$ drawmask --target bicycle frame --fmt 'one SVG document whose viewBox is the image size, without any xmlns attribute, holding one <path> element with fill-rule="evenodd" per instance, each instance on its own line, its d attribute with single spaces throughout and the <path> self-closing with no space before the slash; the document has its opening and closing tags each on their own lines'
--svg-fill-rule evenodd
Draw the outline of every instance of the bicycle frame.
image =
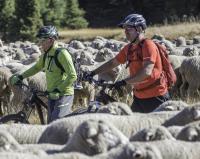
<svg viewBox="0 0 200 159">
<path fill-rule="evenodd" d="M 93 83 L 95 85 L 99 87 L 102 87 L 100 91 L 98 96 L 96 97 L 96 101 L 100 102 L 104 104 L 107 104 L 111 102 L 115 102 L 118 100 L 116 100 L 107 93 L 106 92 L 107 87 L 109 90 L 113 90 L 112 89 L 114 85 L 113 83 L 109 83 L 104 81 L 105 80 L 95 80 L 94 78 L 90 78 L 88 79 L 82 78 L 83 81 L 88 81 L 89 83 Z"/>
<path fill-rule="evenodd" d="M 41 96 L 45 96 L 45 93 L 40 91 L 35 90 L 27 85 L 23 83 L 19 83 L 20 86 L 23 86 L 27 88 L 31 92 L 31 96 L 27 98 L 24 100 L 22 110 L 15 114 L 10 114 L 5 116 L 1 118 L 0 117 L 0 122 L 4 123 L 12 120 L 16 122 L 29 123 L 29 121 L 28 120 L 33 110 L 36 108 L 36 110 L 39 116 L 40 122 L 41 124 L 45 124 L 45 119 L 44 119 L 42 107 L 45 107 L 43 108 L 47 109 L 47 105 L 38 97 Z M 42 95 L 39 95 L 40 94 Z"/>
<path fill-rule="evenodd" d="M 22 109 L 22 112 L 25 112 L 27 120 L 28 120 L 33 110 L 36 108 L 36 110 L 39 116 L 40 122 L 41 124 L 45 124 L 45 120 L 42 112 L 42 108 L 43 106 L 46 110 L 47 109 L 47 105 L 38 97 L 37 93 L 33 91 L 31 96 L 30 100 L 26 101 L 24 101 L 24 105 Z"/>
</svg>

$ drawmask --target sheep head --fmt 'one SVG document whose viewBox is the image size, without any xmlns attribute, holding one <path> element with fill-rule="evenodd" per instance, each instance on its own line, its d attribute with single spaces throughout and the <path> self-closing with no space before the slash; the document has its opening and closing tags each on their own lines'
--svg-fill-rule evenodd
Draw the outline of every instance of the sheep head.
<svg viewBox="0 0 200 159">
<path fill-rule="evenodd" d="M 89 120 L 84 122 L 78 127 L 73 135 L 68 142 L 63 151 L 67 152 L 71 151 L 75 151 L 84 153 L 88 155 L 93 155 L 101 153 L 106 152 L 115 147 L 122 144 L 126 144 L 128 142 L 128 138 L 123 135 L 119 130 L 112 125 L 100 120 Z"/>
</svg>

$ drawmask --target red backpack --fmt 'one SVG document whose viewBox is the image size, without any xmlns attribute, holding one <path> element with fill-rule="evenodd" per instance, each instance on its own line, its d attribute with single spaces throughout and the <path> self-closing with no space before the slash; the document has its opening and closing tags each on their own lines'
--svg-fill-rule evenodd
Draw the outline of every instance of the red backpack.
<svg viewBox="0 0 200 159">
<path fill-rule="evenodd" d="M 166 75 L 168 88 L 171 88 L 176 82 L 177 78 L 175 73 L 169 60 L 169 58 L 167 52 L 166 47 L 156 42 L 154 42 L 156 45 L 159 51 L 162 63 L 163 70 L 165 74 Z"/>
<path fill-rule="evenodd" d="M 166 78 L 167 78 L 167 84 L 168 88 L 171 88 L 176 82 L 177 78 L 175 73 L 169 60 L 169 57 L 168 56 L 166 47 L 162 45 L 157 42 L 154 42 L 157 47 L 158 48 L 162 63 L 163 70 Z M 143 55 L 141 53 L 137 53 L 139 58 L 142 60 L 144 58 L 140 57 Z M 141 48 L 142 50 L 142 46 L 145 40 L 144 38 L 143 42 L 142 40 L 139 45 Z M 129 54 L 130 50 L 131 46 L 130 48 L 129 46 L 128 52 Z M 128 66 L 131 61 L 129 61 L 127 66 Z"/>
</svg>

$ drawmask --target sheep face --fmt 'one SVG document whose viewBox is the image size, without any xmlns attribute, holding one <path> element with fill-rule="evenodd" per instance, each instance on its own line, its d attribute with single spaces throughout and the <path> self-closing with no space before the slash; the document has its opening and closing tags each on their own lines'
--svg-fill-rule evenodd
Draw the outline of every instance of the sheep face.
<svg viewBox="0 0 200 159">
<path fill-rule="evenodd" d="M 135 135 L 130 138 L 130 141 L 152 141 L 161 140 L 170 139 L 174 140 L 174 139 L 170 133 L 166 128 L 162 127 L 152 127 L 154 128 L 147 129 L 143 129 L 143 130 L 139 132 Z"/>
<path fill-rule="evenodd" d="M 100 120 L 98 121 L 93 120 L 89 120 L 85 122 L 84 122 L 79 126 L 74 134 L 67 144 L 63 151 L 75 151 L 87 154 L 88 155 L 93 155 L 109 151 L 111 149 L 121 144 L 124 144 L 128 142 L 128 139 L 120 132 L 113 126 L 109 125 L 104 122 Z"/>
<path fill-rule="evenodd" d="M 198 124 L 197 128 L 195 125 L 195 127 L 189 126 L 185 128 L 178 134 L 177 139 L 181 140 L 190 141 L 200 141 L 200 127 Z"/>
<path fill-rule="evenodd" d="M 144 138 L 145 140 L 143 141 L 149 141 L 162 140 L 169 139 L 173 139 L 173 138 L 169 132 L 164 128 L 160 127 L 156 128 L 152 128 L 146 131 L 145 135 L 144 133 Z"/>
<path fill-rule="evenodd" d="M 138 144 L 134 145 L 129 146 L 131 145 L 130 144 L 123 148 L 125 149 L 125 150 L 122 157 L 128 159 L 162 159 L 161 154 L 157 148 L 153 146 L 142 146 Z"/>
<path fill-rule="evenodd" d="M 80 59 L 80 64 L 83 65 L 94 65 L 95 64 L 95 60 L 94 62 L 92 55 L 89 55 L 89 53 L 82 51 L 79 58 L 79 56 L 76 58 Z"/>
</svg>

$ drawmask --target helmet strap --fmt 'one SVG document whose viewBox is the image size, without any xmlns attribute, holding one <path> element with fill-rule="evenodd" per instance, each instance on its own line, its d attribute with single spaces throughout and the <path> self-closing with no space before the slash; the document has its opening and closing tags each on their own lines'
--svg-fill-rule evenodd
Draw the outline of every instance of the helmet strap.
<svg viewBox="0 0 200 159">
<path fill-rule="evenodd" d="M 140 33 L 138 32 L 137 31 L 137 35 L 135 39 L 130 42 L 132 44 L 134 44 L 138 39 Z"/>
<path fill-rule="evenodd" d="M 53 48 L 54 43 L 44 52 L 47 53 L 51 50 L 52 46 Z"/>
</svg>

